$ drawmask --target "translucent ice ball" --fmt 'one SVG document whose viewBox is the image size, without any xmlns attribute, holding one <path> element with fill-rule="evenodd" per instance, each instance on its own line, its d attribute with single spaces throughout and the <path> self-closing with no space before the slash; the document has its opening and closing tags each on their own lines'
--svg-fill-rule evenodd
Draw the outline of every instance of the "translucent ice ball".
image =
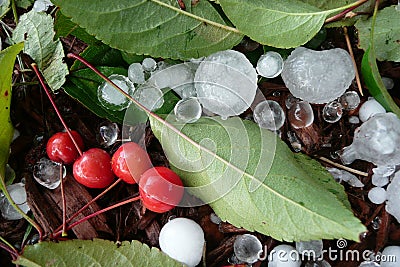
<svg viewBox="0 0 400 267">
<path fill-rule="evenodd" d="M 257 86 L 257 75 L 256 71 L 248 59 L 242 53 L 231 50 L 226 50 L 215 53 L 205 58 L 200 64 L 196 72 L 194 80 L 198 98 L 203 107 L 208 110 L 223 117 L 236 116 L 246 111 L 253 101 L 255 97 Z"/>
<path fill-rule="evenodd" d="M 285 62 L 281 75 L 285 84 L 293 95 L 306 101 L 319 104 L 329 102 L 341 96 L 351 84 L 355 76 L 355 72 L 353 66 L 350 55 L 345 50 L 338 48 L 321 51 L 316 51 L 302 47 L 299 47 L 294 50 Z"/>
</svg>

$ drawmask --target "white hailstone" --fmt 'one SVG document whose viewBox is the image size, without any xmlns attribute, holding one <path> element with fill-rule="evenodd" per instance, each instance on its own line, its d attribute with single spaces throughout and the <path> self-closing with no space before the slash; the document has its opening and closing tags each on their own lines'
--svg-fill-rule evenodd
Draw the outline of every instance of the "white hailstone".
<svg viewBox="0 0 400 267">
<path fill-rule="evenodd" d="M 373 187 L 368 193 L 368 197 L 372 203 L 377 204 L 382 204 L 386 199 L 386 191 L 384 188 L 380 187 Z"/>
<path fill-rule="evenodd" d="M 172 258 L 190 267 L 195 266 L 201 261 L 205 241 L 204 237 L 204 233 L 201 227 L 195 221 L 185 218 L 176 218 L 164 225 L 160 232 L 159 239 L 159 244 L 162 251 Z"/>
<path fill-rule="evenodd" d="M 369 100 L 363 103 L 359 110 L 359 117 L 362 122 L 364 122 L 368 120 L 371 117 L 377 114 L 382 113 L 386 113 L 386 111 L 382 105 L 373 98 L 370 98 Z"/>
<path fill-rule="evenodd" d="M 299 253 L 293 246 L 287 245 L 278 245 L 271 251 L 268 259 L 269 259 L 268 267 L 300 267 L 302 262 L 301 262 Z"/>
</svg>

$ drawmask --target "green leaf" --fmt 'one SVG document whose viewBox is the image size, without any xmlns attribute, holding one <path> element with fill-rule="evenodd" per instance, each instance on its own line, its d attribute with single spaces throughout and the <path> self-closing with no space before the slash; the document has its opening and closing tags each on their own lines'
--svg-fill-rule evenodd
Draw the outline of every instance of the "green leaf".
<svg viewBox="0 0 400 267">
<path fill-rule="evenodd" d="M 87 44 L 92 45 L 100 45 L 101 41 L 98 40 L 93 36 L 87 33 L 85 30 L 75 23 L 71 21 L 71 19 L 65 16 L 59 11 L 57 11 L 54 24 L 54 29 L 56 33 L 55 38 L 64 37 L 68 36 L 69 35 L 73 35 Z"/>
<path fill-rule="evenodd" d="M 327 16 L 352 6 L 353 4 L 341 6 L 338 3 L 335 8 L 329 7 L 329 9 L 324 10 L 299 0 L 286 0 L 288 1 L 272 0 L 267 1 L 261 0 L 218 0 L 221 6 L 227 16 L 240 31 L 256 41 L 266 45 L 282 48 L 290 48 L 302 45 L 309 41 L 322 27 Z"/>
<path fill-rule="evenodd" d="M 15 0 L 17 7 L 19 7 L 25 9 L 29 8 L 35 1 L 36 0 Z"/>
<path fill-rule="evenodd" d="M 68 66 L 63 62 L 64 54 L 62 44 L 59 40 L 53 41 L 54 34 L 53 27 L 53 20 L 51 16 L 42 12 L 37 13 L 33 10 L 22 15 L 18 24 L 13 33 L 13 42 L 20 42 L 25 41 L 24 53 L 29 54 L 37 64 L 48 84 L 52 90 L 58 90 L 65 82 L 65 77 L 68 73 Z"/>
<path fill-rule="evenodd" d="M 99 101 L 97 95 L 98 86 L 102 84 L 104 81 L 92 71 L 89 69 L 83 69 L 71 73 L 69 80 L 63 87 L 66 93 L 81 103 L 87 108 L 95 114 L 100 117 L 109 119 L 111 121 L 121 123 L 123 122 L 124 118 L 125 111 L 117 111 L 108 109 L 103 106 Z M 101 72 L 107 76 L 109 76 L 112 74 L 116 74 L 127 75 L 127 70 L 122 68 L 112 67 L 97 67 Z"/>
<path fill-rule="evenodd" d="M 370 34 L 370 38 L 369 45 L 364 54 L 362 59 L 361 66 L 361 72 L 363 76 L 366 85 L 370 93 L 387 111 L 395 113 L 400 119 L 400 109 L 391 97 L 382 81 L 376 61 L 375 44 L 375 36 L 374 31 L 376 26 L 374 18 L 377 18 L 376 11 L 375 11 L 373 16 Z M 400 15 L 400 12 L 397 14 Z"/>
<path fill-rule="evenodd" d="M 5 0 L 0 6 L 0 18 L 2 18 L 10 9 L 10 0 Z"/>
<path fill-rule="evenodd" d="M 186 11 L 180 9 L 176 0 L 122 0 L 118 1 L 98 0 L 71 0 L 67 1 L 55 0 L 53 2 L 60 7 L 62 12 L 76 23 L 100 40 L 114 48 L 135 54 L 146 54 L 157 57 L 184 59 L 195 58 L 208 55 L 214 52 L 230 48 L 239 43 L 243 36 L 234 28 L 227 25 L 219 14 L 208 1 L 201 1 L 192 7 L 190 0 L 185 0 L 186 6 Z"/>
<path fill-rule="evenodd" d="M 376 17 L 376 21 L 373 40 L 377 59 L 381 61 L 387 60 L 390 61 L 400 62 L 400 11 L 396 11 L 396 6 L 390 6 L 378 11 Z M 359 20 L 355 25 L 358 31 L 359 43 L 360 48 L 367 50 L 370 45 L 371 35 L 371 18 L 367 20 Z"/>
<path fill-rule="evenodd" d="M 365 227 L 353 215 L 344 190 L 320 164 L 304 155 L 292 153 L 286 145 L 274 133 L 259 128 L 257 124 L 237 118 L 222 120 L 218 118 L 202 118 L 197 123 L 182 125 L 176 122 L 173 116 L 165 123 L 153 116 L 150 119 L 152 130 L 160 141 L 173 169 L 179 174 L 191 193 L 210 205 L 221 219 L 239 227 L 269 235 L 276 239 L 285 241 L 342 238 L 358 240 L 361 232 L 365 231 Z M 170 126 L 177 127 L 174 131 Z"/>
<path fill-rule="evenodd" d="M 120 51 L 109 47 L 109 46 L 103 44 L 99 45 L 91 45 L 86 48 L 80 55 L 81 56 L 94 66 L 102 66 L 117 67 L 121 67 L 122 65 L 126 65 L 124 59 L 123 59 Z M 70 70 L 73 71 L 81 68 L 86 66 L 79 61 L 75 61 L 73 65 Z"/>
<path fill-rule="evenodd" d="M 157 248 L 150 248 L 146 245 L 134 240 L 133 242 L 124 241 L 119 245 L 107 240 L 96 239 L 94 240 L 70 240 L 57 243 L 51 242 L 41 242 L 37 244 L 26 246 L 23 252 L 14 263 L 29 267 L 69 266 L 133 266 L 137 267 L 158 266 L 182 266 L 184 265 L 174 260 L 158 250 Z"/>
<path fill-rule="evenodd" d="M 0 120 L 0 165 L 0 179 L 4 182 L 6 164 L 8 160 L 9 152 L 9 146 L 10 146 L 13 134 L 13 128 L 10 117 L 10 111 L 12 80 L 12 75 L 14 67 L 14 64 L 17 54 L 23 49 L 24 45 L 23 43 L 19 43 L 8 48 L 0 52 Z M 0 189 L 4 189 L 2 183 L 0 183 Z"/>
</svg>

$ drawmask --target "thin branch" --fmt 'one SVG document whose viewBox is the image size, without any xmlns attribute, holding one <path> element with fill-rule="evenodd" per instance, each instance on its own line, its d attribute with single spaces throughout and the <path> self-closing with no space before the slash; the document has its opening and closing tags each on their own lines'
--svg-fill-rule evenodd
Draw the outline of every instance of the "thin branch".
<svg viewBox="0 0 400 267">
<path fill-rule="evenodd" d="M 368 173 L 357 170 L 354 169 L 340 164 L 332 161 L 324 157 L 318 157 L 317 155 L 317 159 L 318 159 L 324 162 L 336 167 L 347 171 L 355 174 L 367 177 L 368 175 Z"/>
<path fill-rule="evenodd" d="M 344 35 L 345 37 L 348 50 L 351 57 L 351 58 L 355 72 L 356 81 L 357 83 L 358 89 L 362 97 L 363 96 L 364 96 L 363 92 L 360 78 L 356 62 L 355 60 L 353 51 L 349 36 L 348 35 L 347 27 L 343 27 L 344 31 Z"/>
<path fill-rule="evenodd" d="M 335 15 L 325 20 L 325 24 L 329 23 L 342 19 L 344 17 L 350 12 L 363 4 L 369 0 L 358 0 L 358 1 L 354 3 L 354 5 Z"/>
</svg>

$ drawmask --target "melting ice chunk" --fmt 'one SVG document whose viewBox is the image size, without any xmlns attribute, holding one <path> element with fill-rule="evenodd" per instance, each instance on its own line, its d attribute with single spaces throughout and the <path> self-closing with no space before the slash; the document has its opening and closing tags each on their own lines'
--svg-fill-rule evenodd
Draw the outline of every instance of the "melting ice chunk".
<svg viewBox="0 0 400 267">
<path fill-rule="evenodd" d="M 231 50 L 216 52 L 204 59 L 200 64 L 196 72 L 194 80 L 198 98 L 204 108 L 223 117 L 227 117 L 241 114 L 249 107 L 254 100 L 257 88 L 257 74 L 251 63 L 242 53 Z"/>
<path fill-rule="evenodd" d="M 362 122 L 364 122 L 366 121 L 373 116 L 377 114 L 386 113 L 386 111 L 382 105 L 373 98 L 370 98 L 370 99 L 362 104 L 359 110 L 359 117 Z"/>
<path fill-rule="evenodd" d="M 309 126 L 313 123 L 314 119 L 314 114 L 311 106 L 308 102 L 304 101 L 301 101 L 294 103 L 290 108 L 288 112 L 288 119 L 290 123 L 293 127 L 297 129 L 307 127 Z"/>
<path fill-rule="evenodd" d="M 98 98 L 101 104 L 106 108 L 116 110 L 122 110 L 128 107 L 130 103 L 129 99 L 127 98 L 116 89 L 106 82 L 103 82 L 98 88 Z M 130 95 L 134 92 L 135 88 L 132 82 L 126 77 L 118 74 L 114 74 L 110 76 L 109 75 L 109 79 L 124 91 Z"/>
<path fill-rule="evenodd" d="M 142 66 L 144 70 L 145 71 L 150 72 L 155 70 L 157 66 L 157 62 L 152 58 L 145 58 L 142 62 Z"/>
<path fill-rule="evenodd" d="M 349 164 L 356 159 L 362 159 L 373 163 L 377 165 L 396 165 L 400 164 L 400 120 L 394 113 L 386 113 L 382 114 L 378 114 L 372 117 L 355 130 L 353 142 L 350 146 L 344 148 L 340 158 L 344 164 Z"/>
<path fill-rule="evenodd" d="M 387 202 L 386 203 L 386 211 L 392 215 L 396 218 L 399 223 L 400 221 L 400 204 L 399 206 L 400 200 L 400 193 L 399 195 L 400 189 L 400 170 L 398 173 L 397 171 L 393 179 L 387 188 L 386 193 Z"/>
<path fill-rule="evenodd" d="M 275 101 L 271 100 L 266 100 L 257 104 L 253 112 L 254 120 L 261 128 L 265 128 L 270 130 L 275 131 L 279 129 L 283 126 L 285 119 L 285 115 L 283 110 L 279 104 Z"/>
<path fill-rule="evenodd" d="M 46 12 L 49 7 L 53 6 L 53 3 L 49 0 L 36 0 L 33 6 L 33 10 L 36 12 Z"/>
<path fill-rule="evenodd" d="M 285 105 L 287 109 L 290 109 L 292 106 L 294 104 L 302 100 L 298 98 L 297 98 L 290 94 L 289 94 L 285 101 Z"/>
<path fill-rule="evenodd" d="M 181 98 L 188 95 L 193 96 L 195 95 L 195 90 L 193 80 L 194 82 L 194 75 L 192 69 L 186 64 L 176 64 L 178 65 L 173 65 L 158 71 L 152 73 L 151 77 L 148 81 L 149 84 L 151 84 L 160 89 L 166 88 L 170 88 L 176 92 Z"/>
<path fill-rule="evenodd" d="M 330 102 L 325 105 L 322 111 L 322 115 L 324 120 L 329 123 L 334 123 L 340 120 L 342 116 L 343 113 L 342 106 L 337 100 Z"/>
<path fill-rule="evenodd" d="M 322 240 L 313 240 L 311 241 L 304 241 L 296 242 L 296 248 L 299 253 L 303 255 L 312 259 L 316 259 L 321 257 L 323 248 L 323 244 Z"/>
<path fill-rule="evenodd" d="M 343 109 L 348 110 L 353 110 L 357 108 L 360 103 L 360 98 L 357 92 L 353 91 L 347 91 L 339 99 Z"/>
<path fill-rule="evenodd" d="M 234 243 L 234 252 L 237 259 L 243 262 L 250 264 L 255 263 L 259 258 L 263 250 L 262 249 L 262 245 L 258 238 L 253 235 L 247 234 L 243 234 L 245 235 L 238 235 Z"/>
<path fill-rule="evenodd" d="M 360 121 L 358 117 L 356 116 L 350 116 L 348 119 L 349 123 L 353 124 L 357 124 L 361 122 Z"/>
<path fill-rule="evenodd" d="M 140 63 L 133 63 L 129 66 L 128 71 L 128 78 L 134 83 L 139 84 L 143 84 L 145 81 L 144 69 Z"/>
<path fill-rule="evenodd" d="M 187 123 L 192 123 L 197 121 L 201 116 L 202 112 L 202 108 L 200 104 L 196 98 L 189 98 L 178 101 L 174 109 L 174 113 L 177 119 L 182 122 Z"/>
<path fill-rule="evenodd" d="M 400 264 L 400 246 L 386 246 L 382 252 L 381 259 L 392 259 L 390 260 L 385 260 L 387 261 L 382 260 L 380 266 L 383 267 L 398 267 Z"/>
<path fill-rule="evenodd" d="M 136 89 L 133 95 L 134 99 L 135 99 L 144 106 L 148 109 L 152 111 L 159 109 L 164 103 L 163 93 L 159 88 L 152 86 L 147 85 L 149 84 L 144 84 Z"/>
<path fill-rule="evenodd" d="M 389 182 L 389 177 L 395 172 L 396 168 L 395 166 L 389 166 L 381 165 L 373 169 L 372 182 L 373 185 L 378 186 L 382 186 L 380 187 L 387 185 Z"/>
<path fill-rule="evenodd" d="M 49 189 L 53 189 L 57 188 L 60 184 L 60 164 L 56 162 L 50 160 L 46 158 L 41 158 L 35 165 L 33 171 L 33 176 L 36 181 L 43 186 Z M 65 178 L 66 174 L 66 170 L 64 165 L 62 168 L 62 177 Z"/>
<path fill-rule="evenodd" d="M 384 188 L 380 187 L 373 187 L 368 193 L 368 197 L 371 202 L 375 204 L 379 204 L 383 203 L 386 199 L 386 191 Z"/>
<path fill-rule="evenodd" d="M 108 122 L 108 121 L 99 126 L 99 131 L 102 145 L 108 147 L 112 145 L 117 141 L 119 132 L 119 128 L 117 124 L 116 123 Z"/>
<path fill-rule="evenodd" d="M 27 197 L 25 187 L 26 186 L 22 183 L 18 183 L 7 186 L 6 188 L 10 195 L 13 200 L 24 213 L 27 213 L 30 209 L 27 203 Z M 11 205 L 8 201 L 6 197 L 1 192 L 0 195 L 0 210 L 3 217 L 7 220 L 18 220 L 22 218 L 23 218 Z"/>
<path fill-rule="evenodd" d="M 282 72 L 283 66 L 283 60 L 280 54 L 271 50 L 260 57 L 257 63 L 257 65 L 256 69 L 259 75 L 266 78 L 272 78 L 276 77 Z"/>
<path fill-rule="evenodd" d="M 302 262 L 301 263 L 300 256 L 294 247 L 289 245 L 283 244 L 284 245 L 279 245 L 274 248 L 271 252 L 268 259 L 269 259 L 268 267 L 300 267 Z"/>
<path fill-rule="evenodd" d="M 373 261 L 364 261 L 360 263 L 359 267 L 377 267 L 381 266 L 381 265 Z"/>
<path fill-rule="evenodd" d="M 343 181 L 349 184 L 350 186 L 355 187 L 363 187 L 364 185 L 356 176 L 346 171 L 335 168 L 327 168 L 328 172 L 333 176 L 335 180 L 339 182 Z"/>
<path fill-rule="evenodd" d="M 285 84 L 294 96 L 311 103 L 326 103 L 340 97 L 350 85 L 355 76 L 355 72 L 353 66 L 350 55 L 345 50 L 338 48 L 321 51 L 315 51 L 303 47 L 299 47 L 294 50 L 285 62 L 281 75 Z"/>
</svg>

